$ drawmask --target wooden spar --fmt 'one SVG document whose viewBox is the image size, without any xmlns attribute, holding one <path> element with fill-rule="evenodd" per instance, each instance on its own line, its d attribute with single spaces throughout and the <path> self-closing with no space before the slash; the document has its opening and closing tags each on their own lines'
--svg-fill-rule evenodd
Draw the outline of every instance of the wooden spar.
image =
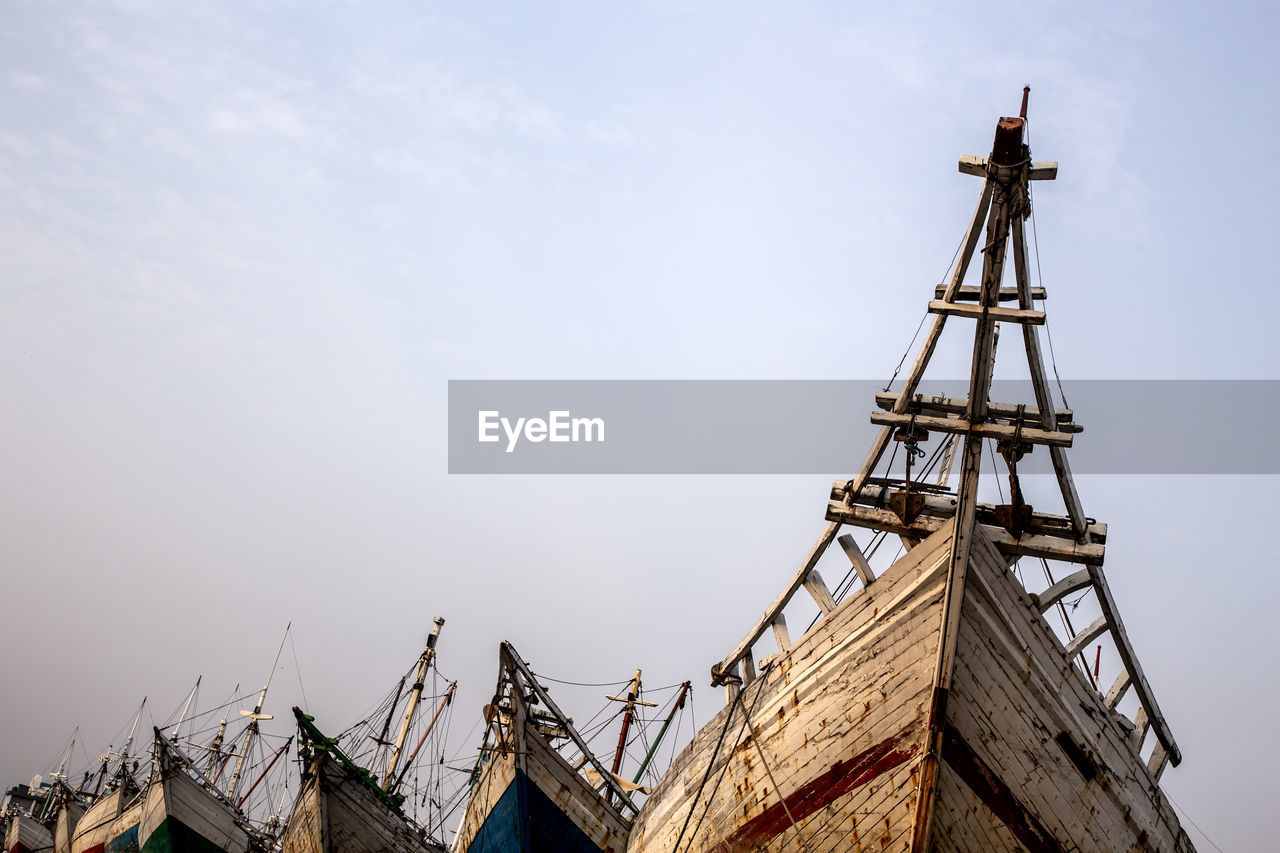
<svg viewBox="0 0 1280 853">
<path fill-rule="evenodd" d="M 381 750 L 382 746 L 387 745 L 386 739 L 389 732 L 389 728 L 399 702 L 407 678 L 407 674 L 399 680 L 393 700 L 389 707 L 386 719 L 378 737 L 374 739 L 375 746 L 366 769 L 372 773 Z"/>
<path fill-rule="evenodd" d="M 990 438 L 997 440 L 1019 440 L 1025 443 L 1062 447 L 1070 447 L 1075 439 L 1072 433 L 1028 427 L 1021 427 L 989 422 L 974 422 L 961 418 L 879 412 L 872 412 L 870 419 L 873 424 L 889 426 L 898 428 L 913 426 L 919 429 Z"/>
<path fill-rule="evenodd" d="M 394 792 L 402 782 L 409 769 L 413 764 L 420 750 L 423 746 L 444 709 L 450 704 L 456 690 L 457 682 L 453 681 L 446 692 L 441 703 L 437 707 L 433 716 L 410 755 L 390 791 Z"/>
<path fill-rule="evenodd" d="M 509 671 L 522 677 L 528 687 L 561 722 L 570 738 L 583 755 L 623 804 L 634 813 L 638 812 L 638 808 L 627 793 L 599 761 L 579 734 L 540 683 L 529 668 L 510 643 L 505 641 L 501 644 L 500 653 L 504 664 Z M 522 707 L 523 703 L 515 703 Z"/>
<path fill-rule="evenodd" d="M 200 748 L 209 750 L 209 755 L 205 770 L 206 775 L 213 773 L 215 766 L 220 755 L 228 722 L 227 711 L 239 693 L 239 683 L 233 690 L 226 706 L 216 735 L 210 746 Z"/>
<path fill-rule="evenodd" d="M 1043 427 L 1047 430 L 1056 430 L 1057 422 L 1037 333 L 1032 327 L 1023 325 L 1024 343 L 1031 376 Z M 1065 453 L 1060 449 L 1050 448 L 1050 455 L 1063 499 L 1079 541 L 1087 541 L 1087 523 Z M 1012 229 L 1015 274 L 1019 293 L 1019 302 L 1021 307 L 1029 309 L 1032 303 L 1025 245 L 1025 235 L 1021 217 L 1016 217 Z"/>
<path fill-rule="evenodd" d="M 641 687 L 641 670 L 637 669 L 631 682 L 625 698 L 611 696 L 605 697 L 613 701 L 623 701 L 626 706 L 611 771 L 615 777 L 619 772 L 626 747 L 627 737 L 634 714 L 636 704 L 642 704 L 654 707 L 654 703 L 639 701 L 639 694 Z M 612 790 L 606 792 L 606 801 L 612 801 Z"/>
<path fill-rule="evenodd" d="M 743 640 L 719 663 L 712 667 L 711 684 L 716 687 L 732 674 L 740 661 L 796 593 L 840 530 L 840 522 L 829 522 L 784 590 L 774 601 Z M 987 181 L 967 231 L 960 254 L 943 298 L 947 302 L 954 302 L 982 232 L 982 227 L 992 196 L 991 184 Z M 938 314 L 934 319 L 901 390 L 901 399 L 894 412 L 901 413 L 918 385 L 944 328 L 946 315 Z M 857 493 L 865 484 L 887 447 L 894 431 L 889 427 L 882 427 L 860 469 L 852 481 L 852 490 Z"/>
<path fill-rule="evenodd" d="M 1038 534 L 1025 533 L 1017 537 L 1000 527 L 983 525 L 986 533 L 1001 553 L 1010 558 L 1025 557 L 1045 558 L 1086 565 L 1101 565 L 1105 556 L 1105 546 L 1099 543 L 1079 544 L 1069 537 L 1063 537 L 1052 533 Z M 841 523 L 876 530 L 880 530 L 914 539 L 922 539 L 951 522 L 947 519 L 922 515 L 918 516 L 909 524 L 904 523 L 892 510 L 861 506 L 846 507 L 836 500 L 828 504 L 828 518 L 839 518 Z"/>
<path fill-rule="evenodd" d="M 130 752 L 137 726 L 146 703 L 148 697 L 144 697 L 136 714 L 120 756 L 120 769 L 123 770 Z"/>
<path fill-rule="evenodd" d="M 927 723 L 927 751 L 921 762 L 920 784 L 912 846 L 913 853 L 924 853 L 928 839 L 943 743 L 947 698 L 951 685 L 971 546 L 973 541 L 983 437 L 970 431 L 965 436 L 959 490 L 943 605 L 942 625 L 933 680 L 933 689 Z M 1010 219 L 1015 215 L 1011 209 L 1011 188 L 1006 180 L 998 189 L 989 217 L 982 280 L 981 306 L 986 309 L 977 316 L 970 376 L 968 406 L 965 415 L 970 424 L 980 424 L 986 420 L 989 393 L 994 367 L 997 325 L 989 310 L 996 305 L 1006 253 Z M 1013 142 L 1009 137 L 1016 135 L 1016 144 L 1021 147 L 1022 121 L 1008 127 L 1003 119 L 998 125 L 993 152 Z M 993 176 L 984 183 L 988 193 L 995 188 L 996 180 Z M 904 390 L 898 404 L 906 404 L 908 396 Z"/>
<path fill-rule="evenodd" d="M 665 720 L 633 779 L 633 783 L 639 784 L 640 780 L 656 752 L 662 740 L 676 713 L 683 708 L 687 696 L 691 689 L 691 682 L 687 681 L 682 684 L 681 690 L 674 705 Z"/>
<path fill-rule="evenodd" d="M 924 414 L 963 414 L 967 407 L 967 401 L 962 399 L 915 394 L 906 406 L 904 412 Z M 1027 422 L 1041 422 L 1039 408 L 1032 406 L 1021 406 L 1003 403 L 988 402 L 988 417 L 994 419 L 1023 420 Z M 1056 421 L 1054 429 L 1064 431 L 1082 431 L 1079 427 L 1073 423 L 1074 413 L 1068 408 L 1059 408 L 1054 410 Z M 878 392 L 875 397 L 877 407 L 886 411 L 894 411 L 900 394 L 892 392 Z"/>
<path fill-rule="evenodd" d="M 412 719 L 424 689 L 426 674 L 435 655 L 435 646 L 441 629 L 446 620 L 438 616 L 434 620 L 434 627 L 427 640 L 427 646 L 420 656 L 415 679 L 396 742 L 393 748 L 384 780 L 383 789 L 387 791 L 391 789 L 395 771 Z"/>
<path fill-rule="evenodd" d="M 186 715 L 199 688 L 202 679 L 202 675 L 198 677 L 189 695 L 170 736 L 171 739 L 176 742 L 178 738 L 181 724 L 184 722 Z"/>
<path fill-rule="evenodd" d="M 959 303 L 951 303 L 936 300 L 930 302 L 927 309 L 930 313 L 973 318 L 986 317 L 996 321 L 1020 323 L 1026 325 L 1044 325 L 1046 317 L 1044 311 L 1016 308 L 1005 308 L 994 306 L 977 306 Z"/>
<path fill-rule="evenodd" d="M 274 765 L 287 751 L 291 745 L 293 740 L 291 735 L 287 742 L 279 749 L 258 778 L 254 782 L 240 799 L 236 803 L 237 809 L 242 808 L 244 804 L 256 788 L 266 777 Z"/>
<path fill-rule="evenodd" d="M 272 719 L 272 715 L 265 715 L 261 713 L 269 687 L 273 678 L 278 661 L 291 626 L 288 622 L 266 683 L 259 696 L 253 712 L 240 711 L 242 715 L 251 718 L 245 734 L 227 791 L 227 797 L 234 800 L 237 787 L 240 780 L 244 762 L 247 756 L 252 740 L 258 733 L 258 726 L 259 720 Z"/>
<path fill-rule="evenodd" d="M 1181 753 L 1148 683 L 1125 630 L 1104 575 L 1099 567 L 1090 567 L 1100 608 L 1108 623 L 1114 644 L 1124 666 L 1128 672 L 1141 705 L 1151 720 L 1153 729 L 1159 742 L 1163 745 L 1173 765 L 1177 766 L 1182 760 Z"/>
<path fill-rule="evenodd" d="M 975 302 L 979 300 L 982 288 L 975 286 L 962 286 L 958 290 L 954 299 L 958 302 Z M 999 302 L 1016 301 L 1020 297 L 1016 287 L 1000 287 L 998 297 Z M 1045 300 L 1047 295 L 1043 287 L 1034 287 L 1032 291 L 1033 298 L 1039 300 Z M 942 300 L 946 292 L 946 284 L 940 284 L 935 287 L 935 299 Z"/>
<path fill-rule="evenodd" d="M 964 174 L 979 177 L 986 177 L 989 172 L 989 158 L 970 155 L 961 155 L 958 164 L 958 171 Z M 1030 180 L 1052 180 L 1056 179 L 1059 163 L 1055 162 L 1031 162 L 1029 166 L 1029 172 L 1028 176 Z"/>
</svg>

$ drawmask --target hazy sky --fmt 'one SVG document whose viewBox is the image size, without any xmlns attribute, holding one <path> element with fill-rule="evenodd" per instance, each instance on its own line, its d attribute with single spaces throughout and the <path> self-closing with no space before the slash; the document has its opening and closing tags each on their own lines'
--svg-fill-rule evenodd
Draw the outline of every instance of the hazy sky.
<svg viewBox="0 0 1280 853">
<path fill-rule="evenodd" d="M 167 711 L 203 672 L 210 704 L 238 683 L 259 686 L 284 624 L 292 619 L 299 664 L 287 655 L 269 704 L 283 716 L 305 688 L 311 710 L 338 729 L 375 701 L 413 660 L 435 614 L 446 616 L 440 667 L 460 679 L 459 738 L 493 688 L 498 640 L 511 639 L 540 672 L 591 681 L 623 680 L 641 666 L 650 685 L 692 680 L 701 722 L 720 704 L 705 675 L 777 593 L 819 531 L 830 477 L 450 477 L 446 472 L 446 380 L 465 378 L 884 378 L 896 365 L 969 217 L 980 184 L 955 172 L 958 154 L 987 152 L 996 117 L 1016 111 L 1022 84 L 1032 85 L 1030 139 L 1035 157 L 1061 161 L 1059 181 L 1036 186 L 1037 231 L 1058 365 L 1071 378 L 1280 378 L 1274 327 L 1273 201 L 1277 196 L 1276 14 L 1265 4 L 701 4 L 137 3 L 7 3 L 0 27 L 0 555 L 4 573 L 0 780 L 6 785 L 46 768 L 76 724 L 96 753 L 147 693 Z M 1273 478 L 1084 477 L 1080 485 L 1088 514 L 1110 523 L 1108 577 L 1186 761 L 1165 775 L 1165 788 L 1223 850 L 1250 850 L 1268 843 L 1270 774 L 1280 756 L 1259 722 L 1276 716 L 1275 540 L 1267 525 Z M 1223 413 L 1222 440 L 1248 449 L 1270 439 Z M 941 351 L 940 375 L 964 375 L 964 344 Z M 1196 402 L 1171 399 L 1157 422 Z M 850 446 L 845 477 L 866 449 Z"/>
</svg>

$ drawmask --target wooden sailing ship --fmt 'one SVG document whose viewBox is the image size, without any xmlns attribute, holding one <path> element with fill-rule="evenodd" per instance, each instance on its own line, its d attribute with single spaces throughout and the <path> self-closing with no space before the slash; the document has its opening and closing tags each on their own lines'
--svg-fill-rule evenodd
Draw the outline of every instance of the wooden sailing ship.
<svg viewBox="0 0 1280 853">
<path fill-rule="evenodd" d="M 499 651 L 499 679 L 494 699 L 485 709 L 486 731 L 472 779 L 472 787 L 462 822 L 451 849 L 458 853 L 621 853 L 625 850 L 632 820 L 638 809 L 631 796 L 640 786 L 618 776 L 621 754 L 639 687 L 638 671 L 626 698 L 627 712 L 613 769 L 606 769 L 511 644 L 503 641 Z M 570 744 L 578 750 L 578 761 L 572 762 L 560 752 L 560 744 Z"/>
<path fill-rule="evenodd" d="M 881 428 L 858 474 L 834 485 L 826 511 L 827 525 L 783 591 L 733 651 L 712 668 L 712 682 L 726 688 L 727 706 L 698 733 L 644 803 L 630 835 L 630 851 L 947 851 L 1193 850 L 1158 782 L 1167 765 L 1181 761 L 1179 749 L 1138 662 L 1102 572 L 1107 527 L 1085 516 L 1065 453 L 1080 429 L 1071 410 L 1055 405 L 1036 333 L 1046 316 L 1034 306 L 1044 291 L 1031 285 L 1024 232 L 1032 182 L 1056 178 L 1057 163 L 1032 163 L 1025 141 L 1026 92 L 1020 117 L 1000 119 L 989 157 L 962 157 L 959 171 L 983 179 L 981 196 L 952 271 L 927 308 L 934 319 L 901 390 L 878 395 L 872 421 Z M 952 317 L 976 323 L 967 394 L 927 398 L 916 392 L 947 320 Z M 1035 400 L 1016 405 L 989 400 L 997 337 L 1002 326 L 1019 329 L 1025 346 Z M 1023 498 L 1016 462 L 1039 447 L 1048 453 L 1065 510 L 1060 516 L 1034 511 Z M 987 441 L 997 442 L 1013 489 L 1007 504 L 978 502 L 980 464 Z M 814 568 L 833 541 L 841 543 L 861 587 L 838 602 Z M 1092 595 L 1100 615 L 1090 626 L 1060 638 L 1044 615 L 1072 595 Z M 907 551 L 878 575 L 845 524 L 902 540 Z M 783 610 L 802 587 L 811 594 L 820 611 L 815 625 L 793 642 Z M 1072 570 L 1034 594 L 1017 578 L 1018 560 L 1072 564 Z M 1096 687 L 1097 662 L 1077 660 L 1106 634 L 1121 665 L 1110 689 Z M 933 432 L 944 475 L 935 484 L 913 479 L 911 466 Z M 895 439 L 906 460 L 903 476 L 876 475 Z M 983 246 L 981 282 L 963 283 L 977 247 Z M 757 662 L 754 648 L 771 629 L 778 650 Z M 1010 243 L 1016 286 L 1001 286 Z M 959 484 L 953 491 L 949 469 L 959 443 Z M 1119 712 L 1122 699 L 1137 709 L 1131 718 Z"/>
<path fill-rule="evenodd" d="M 405 777 L 434 728 L 439 716 L 452 700 L 457 683 L 450 685 L 412 752 L 405 754 L 406 740 L 422 699 L 427 674 L 435 659 L 437 638 L 445 620 L 439 617 L 417 662 L 414 680 L 394 746 L 386 741 L 393 713 L 398 709 L 400 696 L 398 690 L 367 766 L 363 767 L 347 755 L 335 739 L 326 737 L 314 724 L 314 718 L 295 708 L 303 754 L 308 756 L 301 787 L 281 837 L 282 853 L 444 853 L 445 847 L 430 837 L 425 828 L 415 825 L 404 813 L 405 796 L 399 792 Z M 383 745 L 391 747 L 381 780 L 377 771 Z"/>
</svg>

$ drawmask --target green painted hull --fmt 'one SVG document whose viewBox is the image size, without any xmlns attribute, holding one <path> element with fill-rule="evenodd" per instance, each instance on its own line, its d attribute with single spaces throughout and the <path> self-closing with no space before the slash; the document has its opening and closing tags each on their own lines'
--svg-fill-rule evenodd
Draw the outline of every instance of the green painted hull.
<svg viewBox="0 0 1280 853">
<path fill-rule="evenodd" d="M 224 853 L 223 849 L 215 845 L 181 822 L 171 816 L 165 818 L 147 839 L 141 849 L 141 853 Z"/>
</svg>

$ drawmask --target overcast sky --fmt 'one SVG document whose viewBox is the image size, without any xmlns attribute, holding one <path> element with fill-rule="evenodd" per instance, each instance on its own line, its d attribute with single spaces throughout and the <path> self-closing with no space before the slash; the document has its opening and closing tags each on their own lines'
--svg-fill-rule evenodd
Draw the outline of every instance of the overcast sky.
<svg viewBox="0 0 1280 853">
<path fill-rule="evenodd" d="M 197 674 L 218 703 L 237 682 L 259 687 L 285 623 L 293 620 L 297 663 L 287 654 L 270 703 L 283 716 L 305 689 L 312 711 L 338 729 L 372 704 L 414 659 L 436 613 L 446 617 L 440 667 L 459 679 L 459 739 L 493 688 L 499 639 L 511 639 L 540 672 L 588 681 L 624 680 L 638 666 L 655 686 L 692 679 L 701 722 L 720 704 L 705 676 L 779 590 L 820 530 L 830 477 L 465 477 L 446 474 L 446 380 L 469 378 L 883 378 L 893 371 L 962 234 L 980 183 L 955 171 L 957 155 L 987 153 L 996 117 L 1016 112 L 1023 83 L 1032 85 L 1030 139 L 1036 159 L 1061 161 L 1059 180 L 1036 187 L 1036 226 L 1058 366 L 1070 378 L 1280 378 L 1273 314 L 1277 24 L 1268 4 L 702 4 L 135 3 L 7 3 L 0 24 L 0 555 L 3 572 L 0 781 L 7 785 L 47 769 L 75 725 L 94 754 L 148 693 L 165 710 L 178 706 Z M 1275 541 L 1266 522 L 1274 478 L 1086 477 L 1080 486 L 1088 514 L 1110 523 L 1107 569 L 1129 629 L 1186 760 L 1164 776 L 1166 791 L 1224 851 L 1266 846 L 1274 739 L 1257 736 L 1276 714 Z M 1270 439 L 1223 411 L 1222 440 L 1240 448 Z M 941 351 L 938 375 L 965 375 L 965 344 Z M 1196 402 L 1172 399 L 1155 423 Z M 850 446 L 846 477 L 866 449 Z"/>
</svg>

